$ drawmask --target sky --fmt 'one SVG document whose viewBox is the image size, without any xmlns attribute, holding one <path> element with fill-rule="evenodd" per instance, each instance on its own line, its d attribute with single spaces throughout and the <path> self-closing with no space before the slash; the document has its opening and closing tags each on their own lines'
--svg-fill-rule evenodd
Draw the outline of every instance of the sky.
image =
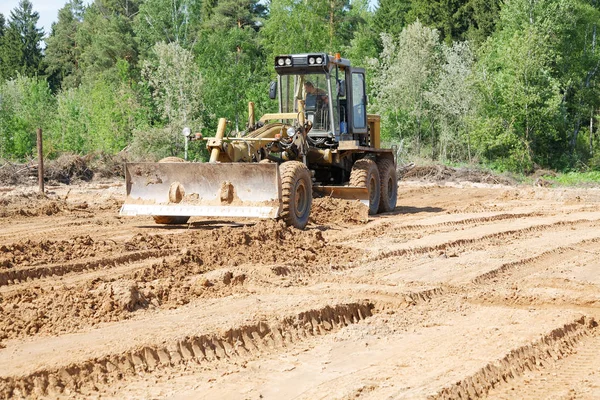
<svg viewBox="0 0 600 400">
<path fill-rule="evenodd" d="M 30 0 L 33 6 L 33 10 L 38 12 L 40 17 L 38 23 L 38 28 L 43 28 L 47 37 L 51 30 L 52 23 L 57 21 L 58 17 L 58 10 L 64 6 L 67 0 Z M 19 0 L 0 0 L 0 12 L 7 20 L 10 16 L 10 11 L 18 6 Z M 89 4 L 92 0 L 84 0 L 84 4 Z M 376 3 L 376 0 L 370 0 L 369 3 L 372 4 Z"/>
</svg>

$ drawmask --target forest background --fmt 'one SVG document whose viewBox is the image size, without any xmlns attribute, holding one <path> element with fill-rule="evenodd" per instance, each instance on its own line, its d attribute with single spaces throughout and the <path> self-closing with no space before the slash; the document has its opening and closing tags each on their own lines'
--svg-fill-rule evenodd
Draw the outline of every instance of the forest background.
<svg viewBox="0 0 600 400">
<path fill-rule="evenodd" d="M 68 0 L 48 33 L 37 27 L 39 17 L 29 0 L 22 0 L 7 16 L 0 15 L 0 159 L 23 160 L 35 153 L 35 128 L 43 128 L 46 155 L 53 158 L 65 153 L 111 155 L 126 152 L 129 159 L 153 160 L 183 153 L 183 126 L 212 137 L 219 117 L 230 119 L 232 128 L 244 129 L 248 100 L 256 103 L 257 115 L 274 111 L 277 106 L 268 97 L 269 82 L 275 79 L 273 61 L 276 54 L 311 52 L 340 53 L 354 64 L 368 69 L 369 112 L 381 114 L 385 143 L 399 146 L 406 158 L 418 157 L 446 163 L 481 164 L 502 171 L 529 172 L 542 167 L 563 171 L 600 171 L 600 139 L 598 135 L 600 51 L 597 47 L 597 27 L 600 20 L 600 6 L 596 0 L 380 0 L 375 8 L 363 0 L 96 0 L 85 6 L 81 0 Z M 202 160 L 206 153 L 196 144 L 191 151 L 192 158 Z"/>
</svg>

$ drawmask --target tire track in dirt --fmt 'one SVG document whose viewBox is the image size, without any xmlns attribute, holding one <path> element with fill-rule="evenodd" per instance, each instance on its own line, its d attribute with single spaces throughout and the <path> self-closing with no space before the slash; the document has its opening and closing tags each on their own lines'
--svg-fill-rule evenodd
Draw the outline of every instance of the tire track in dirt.
<svg viewBox="0 0 600 400">
<path fill-rule="evenodd" d="M 0 246 L 0 286 L 14 285 L 23 282 L 53 276 L 62 276 L 69 273 L 115 267 L 121 264 L 170 255 L 177 252 L 174 240 L 170 237 L 142 234 L 138 234 L 131 239 L 121 244 L 114 241 L 96 240 L 87 235 L 59 241 L 47 240 L 36 242 L 29 240 Z"/>
<path fill-rule="evenodd" d="M 521 376 L 527 371 L 532 371 L 550 365 L 553 361 L 569 357 L 575 350 L 578 344 L 596 334 L 598 324 L 593 318 L 583 317 L 575 321 L 553 330 L 536 341 L 512 350 L 503 358 L 487 364 L 474 374 L 461 380 L 450 386 L 444 388 L 434 395 L 428 397 L 432 399 L 448 399 L 467 398 L 471 399 L 485 397 L 491 389 L 498 386 L 514 380 Z"/>
<path fill-rule="evenodd" d="M 362 262 L 375 262 L 394 257 L 414 256 L 434 252 L 446 252 L 449 250 L 461 251 L 479 249 L 493 247 L 498 240 L 511 240 L 522 239 L 528 236 L 551 230 L 559 230 L 563 228 L 569 228 L 582 227 L 586 228 L 596 227 L 600 221 L 596 220 L 581 219 L 573 221 L 559 221 L 555 223 L 536 225 L 521 229 L 503 231 L 489 234 L 474 238 L 465 238 L 446 242 L 431 246 L 424 246 L 408 248 L 402 248 L 389 251 L 382 251 L 375 255 L 368 258 Z"/>
<path fill-rule="evenodd" d="M 538 270 L 556 261 L 563 263 L 568 260 L 581 254 L 581 252 L 592 251 L 588 249 L 596 249 L 600 243 L 600 237 L 595 239 L 584 240 L 574 245 L 566 246 L 561 246 L 554 248 L 536 256 L 504 264 L 498 268 L 487 272 L 475 278 L 472 283 L 478 284 L 482 284 L 503 279 L 507 276 L 514 276 L 517 272 L 522 271 L 518 276 L 519 277 L 525 274 L 529 274 L 533 271 Z M 599 254 L 594 251 L 593 254 Z"/>
<path fill-rule="evenodd" d="M 18 269 L 11 269 L 0 272 L 0 286 L 4 286 L 15 285 L 29 281 L 49 277 L 57 277 L 76 272 L 81 272 L 99 269 L 112 268 L 122 264 L 141 261 L 159 257 L 165 257 L 171 254 L 174 250 L 147 250 L 137 252 L 99 259 L 67 264 L 52 265 Z"/>
<path fill-rule="evenodd" d="M 0 397 L 55 396 L 59 394 L 73 395 L 84 389 L 96 390 L 103 385 L 108 385 L 112 382 L 143 373 L 179 367 L 183 364 L 189 363 L 208 365 L 218 360 L 258 357 L 263 353 L 283 348 L 289 344 L 302 341 L 309 337 L 326 335 L 351 324 L 357 323 L 371 316 L 373 305 L 367 302 L 357 303 L 341 304 L 310 310 L 285 318 L 278 324 L 272 325 L 262 322 L 238 327 L 222 332 L 183 338 L 175 342 L 144 346 L 124 353 L 107 355 L 59 369 L 43 369 L 26 376 L 8 377 L 0 377 Z"/>
<path fill-rule="evenodd" d="M 242 268 L 232 269 L 241 265 L 275 262 L 308 269 L 324 266 L 361 256 L 363 252 L 336 245 L 328 245 L 320 231 L 300 231 L 286 226 L 281 222 L 271 221 L 241 228 L 224 228 L 208 232 L 213 240 L 206 241 L 193 235 L 180 238 L 180 249 L 172 249 L 172 239 L 145 235 L 136 235 L 127 246 L 139 248 L 139 243 L 144 243 L 151 247 L 168 247 L 163 252 L 180 253 L 148 266 L 140 263 L 140 267 L 118 275 L 110 274 L 116 264 L 113 258 L 98 261 L 93 264 L 96 268 L 107 268 L 105 275 L 70 286 L 50 281 L 40 285 L 31 284 L 0 294 L 0 311 L 3 315 L 0 325 L 0 340 L 12 339 L 41 334 L 56 334 L 74 331 L 103 322 L 124 320 L 132 317 L 138 309 L 170 309 L 182 306 L 197 298 L 215 298 L 228 296 L 237 293 L 248 293 L 244 283 L 247 277 Z M 217 275 L 210 273 L 216 270 L 221 270 Z M 147 256 L 153 256 L 155 252 L 147 252 Z M 122 261 L 129 261 L 123 255 Z M 91 268 L 90 262 L 85 267 Z"/>
<path fill-rule="evenodd" d="M 353 234 L 345 236 L 337 241 L 342 242 L 346 242 L 350 240 L 357 240 L 367 238 L 380 237 L 385 236 L 404 235 L 408 233 L 416 233 L 420 236 L 428 235 L 437 233 L 441 231 L 445 228 L 476 226 L 493 222 L 513 220 L 544 216 L 544 213 L 536 212 L 528 212 L 530 213 L 513 214 L 515 213 L 500 214 L 489 216 L 467 218 L 460 220 L 453 220 L 439 223 L 429 224 L 398 225 L 390 222 L 382 222 L 377 225 L 365 229 Z"/>
<path fill-rule="evenodd" d="M 514 399 L 517 394 L 522 399 L 577 398 L 597 398 L 600 393 L 600 382 L 598 360 L 600 356 L 600 336 L 597 329 L 592 333 L 584 337 L 580 340 L 566 357 L 555 360 L 543 368 L 538 367 L 530 371 L 524 371 L 523 375 L 507 382 L 502 382 L 489 391 L 486 397 L 490 399 Z"/>
</svg>

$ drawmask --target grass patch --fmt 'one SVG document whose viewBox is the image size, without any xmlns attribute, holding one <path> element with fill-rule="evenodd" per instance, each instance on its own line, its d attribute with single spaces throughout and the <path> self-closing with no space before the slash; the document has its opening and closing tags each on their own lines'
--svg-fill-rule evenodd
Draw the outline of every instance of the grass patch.
<svg viewBox="0 0 600 400">
<path fill-rule="evenodd" d="M 546 180 L 557 186 L 575 186 L 596 187 L 600 187 L 600 171 L 591 171 L 589 172 L 578 172 L 558 173 L 553 176 L 551 175 L 545 175 L 541 177 Z"/>
</svg>

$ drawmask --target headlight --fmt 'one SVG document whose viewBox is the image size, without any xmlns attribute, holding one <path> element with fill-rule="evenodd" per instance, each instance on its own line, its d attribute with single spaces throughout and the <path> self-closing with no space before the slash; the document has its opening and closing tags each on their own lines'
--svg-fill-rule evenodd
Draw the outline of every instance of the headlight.
<svg viewBox="0 0 600 400">
<path fill-rule="evenodd" d="M 318 64 L 322 64 L 323 60 L 322 57 L 318 56 L 316 59 L 316 63 Z"/>
<path fill-rule="evenodd" d="M 288 137 L 292 137 L 294 136 L 296 132 L 294 128 L 292 127 L 291 127 L 287 129 L 287 133 Z"/>
<path fill-rule="evenodd" d="M 315 63 L 315 58 L 313 57 L 309 57 L 308 59 L 308 63 L 312 65 L 313 64 Z"/>
<path fill-rule="evenodd" d="M 286 58 L 285 61 L 285 65 L 289 66 L 293 63 L 292 62 L 291 58 Z"/>
<path fill-rule="evenodd" d="M 279 58 L 277 61 L 277 63 L 279 66 L 283 66 L 285 62 L 283 58 Z"/>
</svg>

